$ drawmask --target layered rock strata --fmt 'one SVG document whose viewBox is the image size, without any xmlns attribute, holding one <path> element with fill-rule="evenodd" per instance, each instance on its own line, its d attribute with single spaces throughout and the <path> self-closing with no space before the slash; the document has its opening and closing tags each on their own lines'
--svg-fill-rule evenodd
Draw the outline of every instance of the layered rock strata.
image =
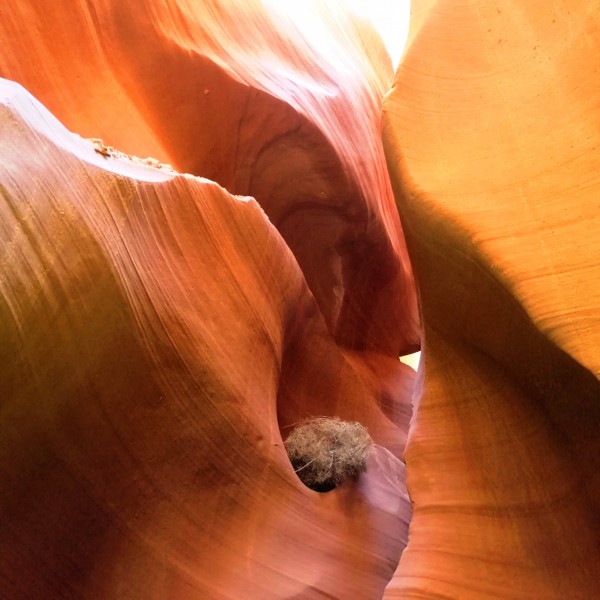
<svg viewBox="0 0 600 600">
<path fill-rule="evenodd" d="M 69 133 L 19 85 L 3 80 L 0 93 L 1 169 L 0 386 L 2 393 L 0 593 L 11 598 L 255 598 L 380 597 L 405 543 L 410 512 L 401 461 L 380 445 L 373 454 L 367 475 L 324 496 L 306 488 L 292 471 L 278 427 L 278 408 L 293 400 L 294 406 L 344 415 L 355 414 L 371 425 L 373 437 L 384 444 L 397 427 L 381 406 L 383 378 L 372 375 L 375 364 L 394 375 L 387 382 L 398 392 L 397 379 L 403 372 L 409 390 L 410 375 L 386 358 L 343 351 L 334 341 L 292 253 L 254 199 L 234 196 L 213 182 L 101 153 L 92 143 Z"/>
<path fill-rule="evenodd" d="M 384 138 L 398 204 L 418 285 L 424 328 L 424 363 L 416 396 L 418 407 L 406 452 L 409 491 L 415 510 L 408 547 L 384 598 L 490 598 L 523 599 L 594 598 L 600 595 L 599 517 L 600 513 L 600 345 L 600 175 L 599 3 L 473 2 L 437 1 L 422 7 L 392 91 L 384 104 Z"/>
<path fill-rule="evenodd" d="M 66 0 L 55 2 L 27 0 L 7 8 L 0 25 L 0 76 L 20 82 L 71 130 L 87 137 L 97 137 L 122 151 L 141 156 L 151 156 L 179 170 L 216 181 L 232 193 L 256 197 L 293 252 L 336 340 L 346 347 L 397 356 L 415 350 L 420 342 L 412 277 L 390 186 L 380 138 L 381 99 L 392 81 L 393 71 L 380 39 L 368 25 L 352 18 L 340 4 L 300 3 L 293 15 L 266 9 L 260 0 L 160 0 L 92 2 L 75 7 Z"/>
<path fill-rule="evenodd" d="M 412 276 L 391 191 L 379 133 L 380 102 L 392 79 L 391 66 L 376 32 L 338 7 L 302 3 L 293 17 L 248 0 L 109 2 L 18 2 L 6 7 L 0 20 L 0 75 L 24 86 L 66 126 L 95 144 L 74 137 L 20 88 L 2 83 L 2 269 L 0 285 L 2 340 L 0 370 L 6 434 L 2 457 L 0 588 L 15 598 L 257 598 L 380 597 L 405 544 L 410 513 L 401 461 L 411 411 L 412 371 L 396 359 L 419 346 L 420 336 Z M 310 415 L 335 415 L 364 423 L 379 446 L 366 477 L 323 496 L 306 489 L 294 474 L 281 441 L 294 423 Z M 320 42 L 302 22 L 302 10 L 320 15 Z M 155 157 L 149 161 L 128 161 L 122 153 Z M 172 165 L 173 170 L 151 168 L 159 162 Z"/>
</svg>

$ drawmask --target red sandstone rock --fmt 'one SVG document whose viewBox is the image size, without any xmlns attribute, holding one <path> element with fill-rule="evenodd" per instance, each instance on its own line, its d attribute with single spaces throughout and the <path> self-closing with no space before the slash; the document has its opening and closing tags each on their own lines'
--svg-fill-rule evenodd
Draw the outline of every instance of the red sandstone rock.
<svg viewBox="0 0 600 600">
<path fill-rule="evenodd" d="M 11 598 L 260 598 L 379 598 L 403 547 L 409 513 L 401 463 L 380 447 L 365 478 L 324 496 L 300 485 L 286 458 L 279 431 L 308 414 L 335 414 L 366 423 L 377 442 L 402 455 L 413 380 L 394 356 L 418 343 L 410 276 L 377 140 L 379 104 L 392 75 L 380 52 L 363 48 L 373 33 L 345 21 L 348 43 L 332 33 L 328 55 L 252 2 L 109 2 L 74 7 L 66 3 L 20 2 L 5 8 L 1 22 L 0 74 L 23 83 L 76 132 L 140 156 L 153 155 L 178 169 L 214 179 L 233 193 L 255 195 L 279 234 L 253 200 L 238 199 L 212 182 L 116 160 L 69 135 L 13 86 L 2 87 L 11 98 L 0 119 L 2 141 L 0 231 L 0 388 L 2 392 L 0 591 Z M 415 513 L 409 546 L 385 595 L 390 598 L 593 598 L 600 594 L 599 526 L 598 243 L 598 7 L 593 3 L 482 3 L 427 0 L 416 4 L 407 54 L 386 105 L 385 136 L 396 193 L 418 279 L 426 345 L 416 397 L 418 408 L 407 451 L 409 482 Z"/>
<path fill-rule="evenodd" d="M 600 511 L 600 325 L 600 204 L 600 93 L 599 3 L 457 2 L 438 0 L 423 12 L 384 109 L 384 139 L 398 203 L 418 284 L 425 338 L 421 396 L 406 452 L 409 493 L 414 505 L 409 544 L 384 598 L 551 599 L 600 597 L 599 515 Z"/>
<path fill-rule="evenodd" d="M 412 374 L 396 357 L 420 344 L 414 289 L 378 133 L 381 102 L 393 74 L 375 33 L 339 12 L 325 18 L 326 45 L 318 46 L 283 16 L 269 17 L 258 2 L 113 1 L 85 3 L 26 1 L 7 5 L 0 20 L 0 75 L 21 83 L 71 129 L 95 144 L 74 137 L 23 92 L 4 82 L 1 128 L 0 281 L 0 387 L 3 399 L 0 510 L 0 593 L 13 598 L 247 598 L 380 597 L 405 544 L 410 513 L 401 461 L 409 421 Z M 378 446 L 366 477 L 323 496 L 306 489 L 293 473 L 281 441 L 290 424 L 312 414 L 335 414 L 367 425 Z M 126 160 L 112 149 L 158 160 L 223 185 Z"/>
<path fill-rule="evenodd" d="M 293 472 L 279 434 L 277 412 L 294 419 L 310 410 L 363 418 L 376 441 L 398 443 L 397 414 L 383 414 L 386 384 L 397 390 L 402 373 L 410 391 L 410 369 L 388 358 L 342 352 L 333 341 L 291 252 L 254 199 L 234 197 L 213 182 L 101 155 L 91 143 L 69 133 L 20 87 L 3 81 L 0 92 L 1 183 L 0 376 L 3 442 L 0 457 L 0 595 L 12 598 L 256 598 L 379 597 L 392 574 L 405 540 L 410 508 L 403 486 L 403 464 L 383 447 L 376 448 L 366 477 L 324 495 L 306 489 Z"/>
<path fill-rule="evenodd" d="M 380 136 L 380 107 L 393 75 L 389 59 L 371 30 L 349 18 L 341 8 L 323 9 L 319 38 L 284 15 L 268 15 L 259 0 L 156 0 L 95 2 L 74 7 L 70 1 L 25 0 L 6 8 L 6 17 L 0 20 L 0 75 L 22 84 L 72 130 L 138 156 L 152 156 L 183 171 L 215 180 L 234 194 L 255 196 L 293 252 L 335 339 L 348 348 L 379 351 L 394 357 L 417 348 L 420 343 L 413 282 L 386 169 Z"/>
</svg>

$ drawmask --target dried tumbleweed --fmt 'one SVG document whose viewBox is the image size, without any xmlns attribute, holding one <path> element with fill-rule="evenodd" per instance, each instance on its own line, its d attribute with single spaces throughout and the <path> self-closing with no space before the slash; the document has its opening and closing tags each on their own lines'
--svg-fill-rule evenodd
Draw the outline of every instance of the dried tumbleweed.
<svg viewBox="0 0 600 600">
<path fill-rule="evenodd" d="M 317 491 L 329 491 L 347 479 L 352 478 L 366 471 L 368 459 L 373 442 L 366 428 L 358 423 L 344 421 L 338 418 L 320 417 L 304 420 L 294 428 L 285 442 L 285 446 L 292 465 L 301 481 L 308 487 Z"/>
</svg>

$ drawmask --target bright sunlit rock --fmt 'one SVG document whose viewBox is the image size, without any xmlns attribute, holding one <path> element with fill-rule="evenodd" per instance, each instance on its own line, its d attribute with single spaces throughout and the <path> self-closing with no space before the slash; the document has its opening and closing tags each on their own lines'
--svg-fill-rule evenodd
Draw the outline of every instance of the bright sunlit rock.
<svg viewBox="0 0 600 600">
<path fill-rule="evenodd" d="M 396 68 L 402 55 L 406 42 L 408 34 L 410 14 L 410 0 L 320 0 L 311 2 L 294 0 L 263 0 L 264 4 L 280 12 L 292 17 L 294 21 L 301 30 L 310 32 L 315 36 L 319 36 L 321 26 L 317 17 L 319 5 L 324 6 L 345 5 L 356 14 L 371 21 L 379 33 L 383 41 L 394 66 Z"/>
<path fill-rule="evenodd" d="M 405 46 L 408 34 L 410 13 L 410 0 L 343 0 L 349 7 L 358 14 L 369 19 L 380 34 L 395 68 L 397 67 Z"/>
</svg>

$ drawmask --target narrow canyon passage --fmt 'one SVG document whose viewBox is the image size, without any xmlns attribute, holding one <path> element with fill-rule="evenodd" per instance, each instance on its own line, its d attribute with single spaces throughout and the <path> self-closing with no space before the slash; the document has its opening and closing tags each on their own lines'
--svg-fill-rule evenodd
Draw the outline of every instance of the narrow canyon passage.
<svg viewBox="0 0 600 600">
<path fill-rule="evenodd" d="M 412 0 L 410 27 L 380 34 L 406 49 L 396 71 L 373 24 L 336 2 L 277 3 L 248 0 L 35 1 L 25 0 L 0 10 L 0 424 L 0 597 L 15 599 L 226 599 L 593 598 L 599 596 L 600 386 L 598 382 L 600 181 L 599 3 Z M 307 489 L 294 472 L 283 444 L 293 425 L 310 416 L 337 416 L 366 426 L 375 443 L 365 474 L 324 494 Z M 418 373 L 397 359 L 424 346 Z M 131 160 L 120 152 L 156 160 Z"/>
</svg>

